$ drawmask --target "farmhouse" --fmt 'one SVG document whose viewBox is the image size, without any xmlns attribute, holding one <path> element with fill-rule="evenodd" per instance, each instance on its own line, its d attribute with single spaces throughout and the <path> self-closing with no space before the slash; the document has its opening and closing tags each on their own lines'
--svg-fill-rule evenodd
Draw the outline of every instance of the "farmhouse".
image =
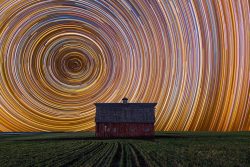
<svg viewBox="0 0 250 167">
<path fill-rule="evenodd" d="M 128 103 L 128 98 L 123 98 L 123 103 L 95 103 L 96 109 L 96 119 L 95 117 L 96 125 L 96 136 L 99 137 L 154 137 L 154 129 L 155 115 L 154 115 L 156 103 Z"/>
</svg>

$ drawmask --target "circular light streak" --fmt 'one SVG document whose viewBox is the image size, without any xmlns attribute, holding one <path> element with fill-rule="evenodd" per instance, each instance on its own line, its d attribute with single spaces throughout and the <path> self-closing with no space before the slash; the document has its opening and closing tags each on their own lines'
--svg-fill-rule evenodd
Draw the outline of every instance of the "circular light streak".
<svg viewBox="0 0 250 167">
<path fill-rule="evenodd" d="M 217 131 L 250 130 L 250 51 L 249 47 L 250 39 L 250 7 L 247 0 L 237 1 L 206 1 L 202 2 L 192 1 L 152 0 L 139 1 L 131 0 L 114 1 L 110 0 L 64 0 L 60 1 L 52 0 L 47 1 L 31 0 L 5 0 L 0 2 L 0 131 L 71 131 L 94 130 L 95 108 L 93 104 L 97 102 L 119 102 L 125 95 L 132 102 L 158 102 L 156 109 L 156 130 L 212 130 Z"/>
</svg>

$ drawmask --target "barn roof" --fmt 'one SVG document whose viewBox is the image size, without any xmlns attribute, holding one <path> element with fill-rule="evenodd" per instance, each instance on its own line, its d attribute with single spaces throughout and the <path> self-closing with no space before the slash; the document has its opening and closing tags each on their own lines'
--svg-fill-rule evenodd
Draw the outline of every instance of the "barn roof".
<svg viewBox="0 0 250 167">
<path fill-rule="evenodd" d="M 134 123 L 154 123 L 155 121 L 155 114 L 154 116 L 155 107 L 157 103 L 125 103 L 127 104 L 121 103 L 95 103 L 96 107 L 96 122 L 110 122 L 117 123 L 121 122 Z"/>
</svg>

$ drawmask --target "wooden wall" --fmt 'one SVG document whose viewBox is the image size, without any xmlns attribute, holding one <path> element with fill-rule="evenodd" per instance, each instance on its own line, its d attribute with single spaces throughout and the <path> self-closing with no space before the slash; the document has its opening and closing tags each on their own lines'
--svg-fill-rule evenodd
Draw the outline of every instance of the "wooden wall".
<svg viewBox="0 0 250 167">
<path fill-rule="evenodd" d="M 154 136 L 154 124 L 152 123 L 96 123 L 96 136 L 99 137 L 145 137 L 150 137 Z"/>
</svg>

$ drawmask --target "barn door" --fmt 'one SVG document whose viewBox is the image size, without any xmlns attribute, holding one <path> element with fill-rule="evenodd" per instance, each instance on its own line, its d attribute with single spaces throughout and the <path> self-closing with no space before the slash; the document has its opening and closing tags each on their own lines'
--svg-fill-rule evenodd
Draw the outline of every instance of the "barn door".
<svg viewBox="0 0 250 167">
<path fill-rule="evenodd" d="M 107 137 L 107 125 L 104 125 L 104 137 Z"/>
</svg>

